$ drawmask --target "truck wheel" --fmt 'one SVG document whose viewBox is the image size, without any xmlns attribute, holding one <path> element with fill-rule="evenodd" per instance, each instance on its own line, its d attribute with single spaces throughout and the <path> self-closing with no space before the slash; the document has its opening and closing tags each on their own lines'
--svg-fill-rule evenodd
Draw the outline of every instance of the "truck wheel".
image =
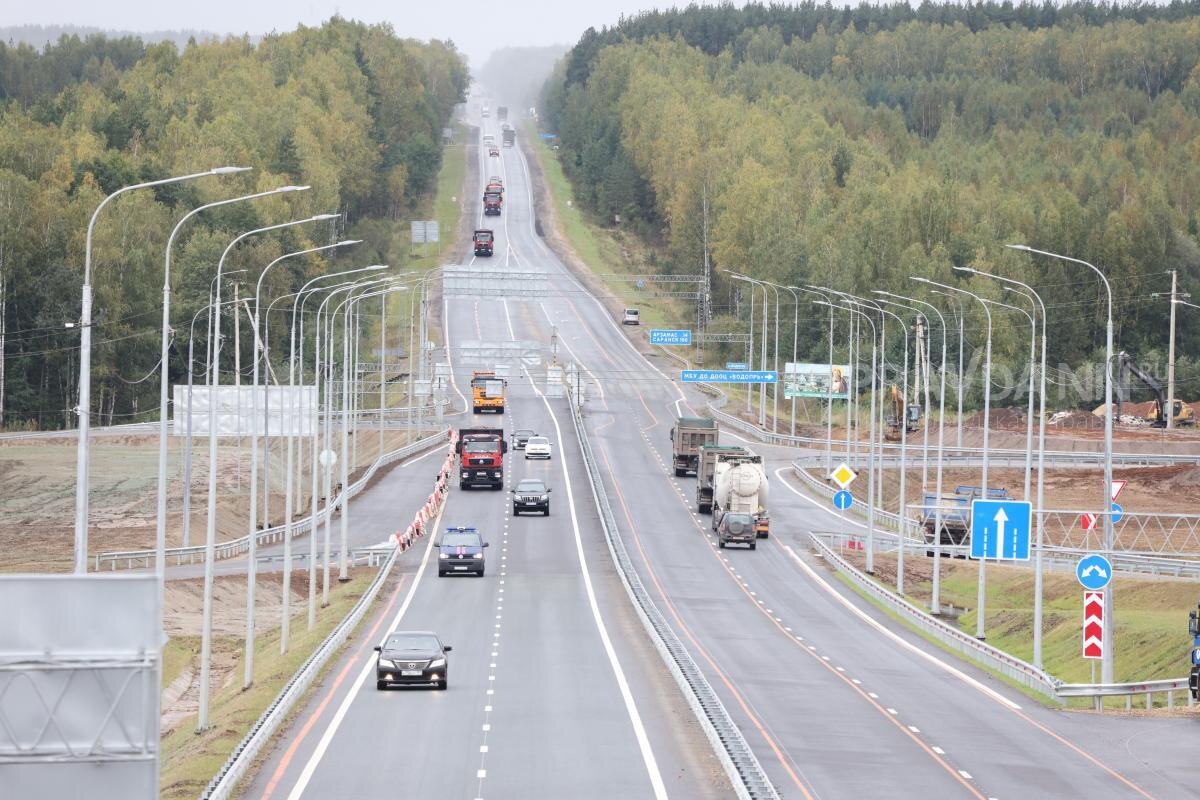
<svg viewBox="0 0 1200 800">
<path fill-rule="evenodd" d="M 749 544 L 749 549 L 752 550 L 756 550 L 756 545 L 757 545 L 756 541 L 751 541 Z"/>
<path fill-rule="evenodd" d="M 724 550 L 726 546 L 726 542 L 722 539 L 720 540 L 719 541 L 719 548 Z"/>
<path fill-rule="evenodd" d="M 460 490 L 464 490 L 468 488 L 468 484 L 464 481 L 460 481 Z"/>
<path fill-rule="evenodd" d="M 550 510 L 549 505 L 547 505 L 544 511 L 544 516 L 550 516 Z"/>
<path fill-rule="evenodd" d="M 681 477 L 686 475 L 686 469 L 675 468 L 674 472 L 676 477 Z"/>
<path fill-rule="evenodd" d="M 476 414 L 480 413 L 480 408 L 477 406 L 473 406 L 472 409 L 472 413 Z"/>
<path fill-rule="evenodd" d="M 388 686 L 387 682 L 379 680 L 377 683 L 377 690 L 386 690 Z"/>
</svg>

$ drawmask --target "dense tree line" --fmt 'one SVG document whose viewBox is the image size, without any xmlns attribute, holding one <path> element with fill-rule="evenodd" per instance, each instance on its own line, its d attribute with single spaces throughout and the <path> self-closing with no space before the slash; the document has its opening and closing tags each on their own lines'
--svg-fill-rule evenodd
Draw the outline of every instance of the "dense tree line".
<svg viewBox="0 0 1200 800">
<path fill-rule="evenodd" d="M 450 43 L 403 40 L 390 29 L 335 18 L 320 27 L 269 36 L 254 45 L 246 38 L 190 45 L 181 52 L 171 42 L 147 45 L 135 40 L 66 39 L 37 53 L 24 46 L 0 52 L 0 285 L 0 424 L 75 425 L 78 332 L 63 325 L 78 319 L 85 233 L 89 216 L 105 195 L 124 185 L 229 164 L 255 168 L 237 177 L 210 178 L 124 196 L 104 210 L 92 243 L 96 300 L 93 366 L 94 406 L 117 422 L 154 408 L 158 384 L 143 377 L 157 365 L 164 243 L 176 220 L 201 203 L 292 184 L 311 185 L 311 190 L 207 211 L 185 226 L 173 249 L 173 376 L 181 379 L 192 313 L 205 305 L 217 257 L 239 231 L 332 210 L 342 215 L 337 225 L 306 225 L 249 241 L 225 268 L 257 270 L 282 253 L 329 242 L 336 233 L 370 239 L 353 256 L 354 263 L 388 258 L 394 219 L 431 189 L 439 165 L 441 131 L 470 80 L 463 59 Z M 288 262 L 267 286 L 275 297 L 330 266 L 316 258 Z"/>
<path fill-rule="evenodd" d="M 879 288 L 912 295 L 919 274 L 1013 303 L 989 281 L 964 279 L 954 266 L 1004 272 L 1040 288 L 1050 309 L 1051 362 L 1094 365 L 1103 345 L 1103 290 L 1086 268 L 1028 258 L 1003 247 L 1021 242 L 1097 263 L 1113 282 L 1120 346 L 1151 362 L 1165 351 L 1169 304 L 1151 294 L 1170 291 L 1168 269 L 1179 269 L 1182 288 L 1200 289 L 1200 196 L 1200 4 L 927 4 L 886 6 L 708 7 L 640 15 L 603 32 L 589 31 L 559 65 L 543 93 L 549 127 L 561 136 L 560 156 L 581 204 L 609 224 L 616 214 L 657 246 L 663 269 L 694 273 L 702 258 L 702 208 L 707 207 L 714 264 L 783 283 L 814 282 L 860 293 Z M 1016 368 L 1028 344 L 1028 323 L 1003 311 L 998 323 L 998 349 Z M 1182 322 L 1179 328 L 1186 398 L 1200 394 L 1196 358 L 1200 327 Z M 821 314 L 814 312 L 800 339 L 800 350 L 823 359 Z M 732 311 L 733 286 L 718 271 L 717 310 Z M 969 323 L 974 341 L 982 341 L 978 317 Z M 717 327 L 735 327 L 732 318 L 717 318 Z"/>
</svg>

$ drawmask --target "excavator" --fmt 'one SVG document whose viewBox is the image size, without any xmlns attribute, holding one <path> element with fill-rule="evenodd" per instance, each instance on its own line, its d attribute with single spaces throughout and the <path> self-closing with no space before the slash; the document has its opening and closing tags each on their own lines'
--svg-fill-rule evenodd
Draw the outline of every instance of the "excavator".
<svg viewBox="0 0 1200 800">
<path fill-rule="evenodd" d="M 1121 351 L 1118 355 L 1118 371 L 1116 399 L 1116 419 L 1120 420 L 1122 403 L 1128 398 L 1129 393 L 1128 378 L 1131 373 L 1154 394 L 1155 410 L 1151 422 L 1154 427 L 1166 427 L 1167 423 L 1165 412 L 1167 405 L 1166 391 L 1161 382 L 1144 370 L 1125 352 Z M 1170 403 L 1175 426 L 1194 426 L 1196 422 L 1194 411 L 1179 399 L 1173 399 Z"/>
<path fill-rule="evenodd" d="M 920 429 L 922 409 L 918 403 L 910 405 L 906 404 L 904 396 L 896 384 L 890 384 L 888 391 L 888 397 L 890 404 L 890 412 L 886 420 L 886 429 L 883 436 L 887 441 L 900 442 L 902 437 L 900 426 L 903 419 L 909 434 L 916 432 Z"/>
</svg>

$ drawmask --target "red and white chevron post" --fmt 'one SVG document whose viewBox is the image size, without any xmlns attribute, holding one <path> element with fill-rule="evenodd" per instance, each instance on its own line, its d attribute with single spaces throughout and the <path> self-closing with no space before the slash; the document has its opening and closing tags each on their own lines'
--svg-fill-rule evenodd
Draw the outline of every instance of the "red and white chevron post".
<svg viewBox="0 0 1200 800">
<path fill-rule="evenodd" d="M 1082 657 L 1086 659 L 1102 659 L 1104 652 L 1103 625 L 1104 609 L 1104 591 L 1084 591 L 1083 638 Z"/>
</svg>

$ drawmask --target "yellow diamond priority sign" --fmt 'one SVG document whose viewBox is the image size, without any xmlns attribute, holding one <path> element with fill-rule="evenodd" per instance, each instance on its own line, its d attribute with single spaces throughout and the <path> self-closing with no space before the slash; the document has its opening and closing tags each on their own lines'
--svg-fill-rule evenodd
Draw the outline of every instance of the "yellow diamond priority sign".
<svg viewBox="0 0 1200 800">
<path fill-rule="evenodd" d="M 829 476 L 841 489 L 846 490 L 857 477 L 857 473 L 852 470 L 845 462 L 836 467 Z"/>
</svg>

